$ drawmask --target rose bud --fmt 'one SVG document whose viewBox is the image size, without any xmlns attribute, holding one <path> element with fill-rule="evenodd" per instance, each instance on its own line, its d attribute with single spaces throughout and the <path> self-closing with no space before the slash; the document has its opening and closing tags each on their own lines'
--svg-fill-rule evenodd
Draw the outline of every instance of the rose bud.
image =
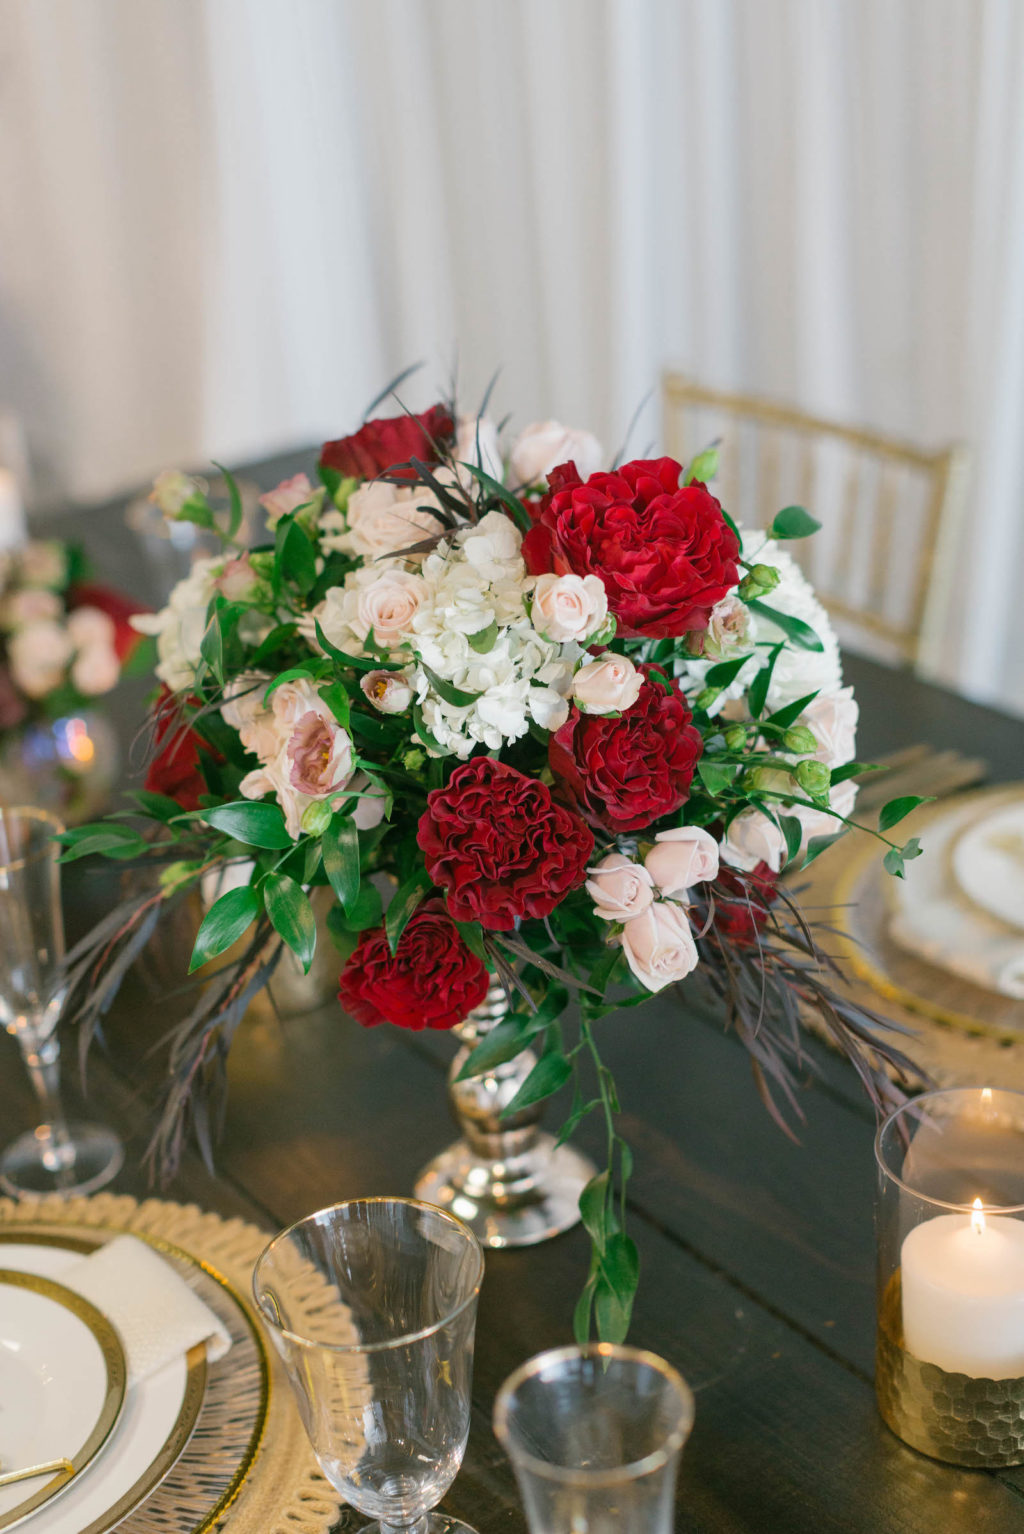
<svg viewBox="0 0 1024 1534">
<path fill-rule="evenodd" d="M 730 750 L 740 750 L 745 746 L 747 738 L 747 728 L 740 724 L 733 724 L 724 733 L 725 743 Z"/>
<path fill-rule="evenodd" d="M 787 751 L 798 754 L 808 754 L 816 751 L 818 743 L 815 736 L 808 727 L 801 725 L 796 725 L 786 731 L 783 738 L 783 743 Z"/>
<path fill-rule="evenodd" d="M 596 915 L 609 922 L 627 922 L 635 918 L 652 903 L 654 897 L 652 876 L 648 870 L 620 853 L 611 853 L 591 870 L 585 886 L 594 903 Z"/>
<path fill-rule="evenodd" d="M 412 704 L 413 690 L 403 673 L 394 673 L 383 670 L 373 670 L 365 674 L 360 683 L 361 690 L 375 709 L 386 714 L 395 714 L 403 712 Z"/>
<path fill-rule="evenodd" d="M 717 687 L 704 687 L 697 695 L 694 701 L 696 707 L 705 710 L 709 709 L 714 703 L 720 695 L 721 689 Z"/>
<path fill-rule="evenodd" d="M 738 589 L 739 596 L 745 601 L 758 599 L 774 590 L 779 584 L 780 576 L 777 568 L 764 564 L 755 564 L 740 583 Z"/>
<path fill-rule="evenodd" d="M 831 780 L 831 770 L 822 763 L 814 760 L 803 760 L 797 765 L 794 775 L 799 786 L 813 797 L 819 797 L 828 793 Z"/>
<path fill-rule="evenodd" d="M 719 851 L 717 842 L 706 830 L 696 827 L 680 827 L 658 833 L 655 843 L 644 859 L 644 866 L 662 894 L 667 897 L 683 895 L 696 883 L 711 881 L 717 877 L 719 868 Z"/>
</svg>

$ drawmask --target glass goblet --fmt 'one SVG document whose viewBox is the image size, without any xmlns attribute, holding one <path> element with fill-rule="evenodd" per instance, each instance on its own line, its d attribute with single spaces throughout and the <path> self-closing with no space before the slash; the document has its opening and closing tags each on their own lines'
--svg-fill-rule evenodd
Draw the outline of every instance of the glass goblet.
<svg viewBox="0 0 1024 1534">
<path fill-rule="evenodd" d="M 467 1444 L 476 1307 L 484 1267 L 482 1247 L 466 1225 L 431 1205 L 400 1198 L 370 1198 L 347 1201 L 309 1216 L 272 1240 L 256 1263 L 253 1282 L 255 1299 L 295 1391 L 302 1419 L 324 1474 L 350 1505 L 378 1521 L 369 1527 L 384 1534 L 474 1534 L 467 1525 L 432 1511 L 456 1476 Z"/>
<path fill-rule="evenodd" d="M 655 1354 L 623 1346 L 597 1344 L 551 1350 L 536 1356 L 514 1372 L 499 1390 L 494 1411 L 494 1432 L 511 1458 L 532 1534 L 671 1534 L 678 1459 L 693 1424 L 693 1395 L 680 1375 Z"/>
<path fill-rule="evenodd" d="M 57 1027 L 67 990 L 64 972 L 64 940 L 57 838 L 65 828 L 54 816 L 36 807 L 0 808 L 0 1024 L 16 1039 L 37 1097 L 42 1120 L 36 1129 L 20 1136 L 0 1156 L 0 1188 L 11 1194 L 81 1194 L 94 1191 L 109 1182 L 123 1164 L 123 1147 L 114 1133 L 98 1125 L 67 1123 L 60 1096 L 60 1049 Z"/>
</svg>

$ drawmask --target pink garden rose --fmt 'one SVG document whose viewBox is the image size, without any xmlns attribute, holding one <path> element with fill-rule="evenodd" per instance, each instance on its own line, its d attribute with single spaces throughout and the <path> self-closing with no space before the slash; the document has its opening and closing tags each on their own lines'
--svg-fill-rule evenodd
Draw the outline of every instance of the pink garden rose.
<svg viewBox="0 0 1024 1534">
<path fill-rule="evenodd" d="M 537 578 L 533 593 L 531 619 L 534 629 L 545 639 L 558 643 L 573 641 L 581 645 L 607 625 L 608 613 L 607 600 L 603 584 L 597 576 L 558 575 L 549 572 Z"/>
<path fill-rule="evenodd" d="M 627 922 L 639 916 L 654 900 L 653 880 L 647 869 L 620 853 L 611 853 L 591 870 L 585 886 L 594 903 L 596 915 L 609 922 Z"/>
<path fill-rule="evenodd" d="M 645 869 L 662 894 L 667 897 L 682 895 L 696 884 L 717 878 L 719 867 L 719 844 L 706 830 L 696 827 L 679 827 L 658 833 L 653 846 L 644 859 Z"/>
<path fill-rule="evenodd" d="M 589 714 L 621 713 L 631 708 L 638 700 L 645 678 L 628 657 L 609 654 L 600 659 L 589 662 L 578 669 L 572 678 L 572 696 L 581 712 Z"/>
<path fill-rule="evenodd" d="M 731 823 L 721 849 L 721 858 L 729 865 L 744 872 L 750 872 L 763 863 L 775 875 L 780 872 L 787 859 L 787 846 L 782 832 L 773 820 L 757 808 L 748 808 L 741 812 Z"/>
<path fill-rule="evenodd" d="M 657 901 L 624 926 L 621 942 L 631 971 L 644 987 L 652 992 L 657 992 L 691 973 L 698 963 L 696 944 L 684 908 L 672 902 Z"/>
</svg>

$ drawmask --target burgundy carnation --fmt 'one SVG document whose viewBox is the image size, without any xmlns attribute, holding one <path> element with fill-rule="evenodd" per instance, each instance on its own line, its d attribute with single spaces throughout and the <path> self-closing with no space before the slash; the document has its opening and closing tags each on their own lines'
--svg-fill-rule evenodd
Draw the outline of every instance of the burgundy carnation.
<svg viewBox="0 0 1024 1534">
<path fill-rule="evenodd" d="M 699 482 L 680 488 L 681 465 L 664 456 L 655 460 L 635 460 L 612 472 L 596 472 L 583 482 L 572 464 L 561 466 L 548 478 L 553 493 L 538 525 L 524 538 L 523 553 L 532 574 L 550 571 L 600 576 L 622 637 L 664 637 L 706 628 L 710 611 L 738 582 L 739 543 L 714 496 Z"/>
<path fill-rule="evenodd" d="M 340 977 L 338 997 L 346 1012 L 365 1027 L 387 1022 L 414 1030 L 447 1029 L 464 1020 L 485 998 L 490 982 L 487 968 L 464 944 L 457 929 L 439 900 L 430 900 L 413 914 L 400 938 L 396 955 L 392 955 L 383 926 L 363 932 Z"/>
<path fill-rule="evenodd" d="M 714 927 L 718 933 L 741 945 L 753 944 L 767 920 L 770 906 L 777 897 L 776 884 L 780 875 L 773 871 L 768 863 L 761 860 L 754 869 L 741 875 L 723 865 L 711 888 L 715 899 Z"/>
<path fill-rule="evenodd" d="M 163 794 L 177 801 L 184 811 L 200 809 L 200 796 L 208 791 L 200 764 L 199 748 L 203 747 L 215 760 L 222 761 L 222 757 L 183 722 L 181 715 L 168 705 L 172 693 L 163 685 L 156 707 L 155 718 L 155 741 L 157 749 L 148 769 L 144 784 L 145 790 Z"/>
<path fill-rule="evenodd" d="M 695 767 L 704 747 L 701 735 L 691 722 L 692 715 L 675 684 L 668 691 L 655 677 L 664 675 L 657 666 L 640 666 L 647 679 L 635 704 L 617 717 L 586 715 L 573 708 L 568 719 L 549 741 L 549 764 L 566 792 L 587 819 L 614 832 L 639 830 L 679 808 L 686 801 Z"/>
<path fill-rule="evenodd" d="M 355 434 L 324 443 L 319 466 L 334 469 L 346 477 L 373 479 L 388 470 L 407 463 L 413 456 L 430 465 L 438 461 L 436 444 L 452 437 L 455 423 L 447 405 L 437 404 L 419 415 L 405 414 L 391 418 L 380 418 L 368 421 Z M 407 477 L 416 477 L 410 469 Z"/>
<path fill-rule="evenodd" d="M 445 889 L 448 909 L 458 921 L 479 920 L 486 929 L 513 930 L 517 918 L 544 916 L 554 909 L 566 893 L 583 882 L 594 845 L 593 836 L 577 815 L 554 802 L 546 785 L 488 757 L 477 757 L 457 767 L 445 788 L 431 791 L 416 834 L 432 881 Z"/>
</svg>

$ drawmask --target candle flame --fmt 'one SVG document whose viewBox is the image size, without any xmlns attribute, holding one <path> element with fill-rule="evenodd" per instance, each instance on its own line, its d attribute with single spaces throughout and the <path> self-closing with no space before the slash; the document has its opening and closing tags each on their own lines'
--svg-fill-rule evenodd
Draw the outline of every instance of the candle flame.
<svg viewBox="0 0 1024 1534">
<path fill-rule="evenodd" d="M 984 1087 L 981 1092 L 981 1100 L 984 1105 L 991 1105 L 992 1101 L 992 1089 L 989 1087 Z"/>
<path fill-rule="evenodd" d="M 973 1230 L 979 1235 L 984 1232 L 986 1225 L 982 1202 L 980 1198 L 975 1198 L 972 1205 L 971 1225 Z"/>
</svg>

